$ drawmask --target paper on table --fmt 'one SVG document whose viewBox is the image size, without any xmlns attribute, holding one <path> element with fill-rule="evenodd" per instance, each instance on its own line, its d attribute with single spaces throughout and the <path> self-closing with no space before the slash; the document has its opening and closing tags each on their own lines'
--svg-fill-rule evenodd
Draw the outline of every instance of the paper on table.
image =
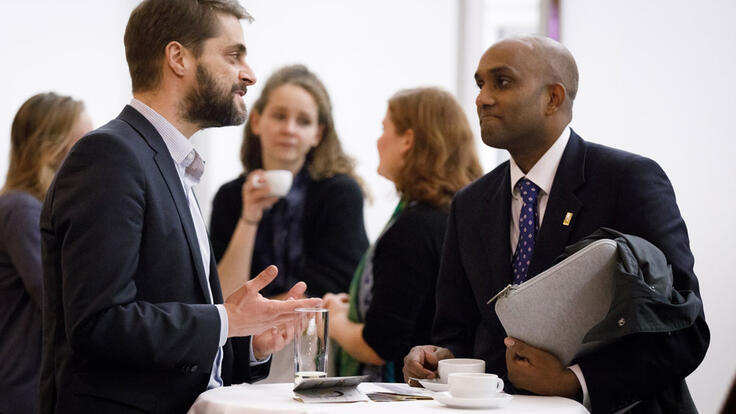
<svg viewBox="0 0 736 414">
<path fill-rule="evenodd" d="M 294 391 L 294 399 L 306 403 L 324 403 L 347 402 L 369 401 L 369 398 L 355 387 L 331 387 L 329 388 L 316 388 L 298 391 Z"/>
<path fill-rule="evenodd" d="M 430 400 L 433 398 L 428 391 L 420 388 L 411 388 L 408 384 L 390 383 L 374 383 L 370 386 L 374 391 L 367 394 L 370 399 L 374 401 L 399 401 Z"/>
<path fill-rule="evenodd" d="M 408 384 L 400 383 L 375 383 L 377 384 L 372 384 L 375 389 L 376 387 L 377 392 L 381 393 L 380 389 L 399 395 L 414 396 L 432 396 L 429 392 L 421 388 L 411 388 Z"/>
<path fill-rule="evenodd" d="M 369 398 L 363 393 L 357 389 L 357 385 L 368 378 L 367 376 L 354 376 L 352 377 L 338 377 L 316 378 L 305 379 L 293 389 L 294 395 L 294 399 L 307 403 L 355 402 L 362 401 L 369 401 Z"/>
</svg>

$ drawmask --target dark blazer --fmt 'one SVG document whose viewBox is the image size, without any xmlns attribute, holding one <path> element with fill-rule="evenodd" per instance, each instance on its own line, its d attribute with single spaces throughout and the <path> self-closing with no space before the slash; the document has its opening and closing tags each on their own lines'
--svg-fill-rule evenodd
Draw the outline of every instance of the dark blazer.
<svg viewBox="0 0 736 414">
<path fill-rule="evenodd" d="M 301 267 L 292 270 L 294 279 L 307 282 L 307 296 L 321 297 L 328 292 L 347 292 L 355 269 L 369 245 L 365 230 L 363 212 L 364 198 L 359 184 L 351 177 L 345 174 L 338 174 L 334 176 L 317 181 L 310 178 L 307 189 L 302 222 L 303 238 L 303 253 Z M 212 207 L 210 231 L 215 258 L 219 262 L 228 247 L 242 211 L 242 186 L 246 177 L 242 175 L 237 178 L 222 185 L 215 196 Z M 254 258 L 250 276 L 253 277 L 263 270 L 264 265 Z M 272 294 L 282 293 L 266 288 L 265 292 Z"/>
<path fill-rule="evenodd" d="M 363 339 L 384 360 L 393 362 L 393 376 L 389 370 L 383 370 L 383 381 L 394 382 L 402 380 L 403 357 L 408 353 L 412 346 L 429 343 L 432 324 L 435 312 L 435 289 L 447 219 L 447 211 L 426 203 L 411 203 L 406 208 L 376 241 L 372 264 L 373 280 L 370 305 L 364 317 Z"/>
<path fill-rule="evenodd" d="M 206 388 L 218 347 L 220 324 L 218 312 L 211 304 L 195 231 L 182 185 L 173 161 L 161 137 L 150 123 L 132 107 L 126 106 L 118 117 L 80 140 L 63 164 L 50 188 L 42 210 L 41 223 L 44 274 L 43 351 L 41 382 L 41 413 L 89 412 L 126 413 L 130 412 L 183 413 Z M 254 378 L 249 366 L 249 338 L 228 341 L 224 349 L 223 378 L 226 383 Z M 215 303 L 223 303 L 216 267 L 212 259 L 209 278 Z"/>
<path fill-rule="evenodd" d="M 564 247 L 587 236 L 600 227 L 608 227 L 644 238 L 662 250 L 673 268 L 674 287 L 679 290 L 691 290 L 699 296 L 698 282 L 693 271 L 694 261 L 685 224 L 677 207 L 672 186 L 662 169 L 652 160 L 626 152 L 586 142 L 573 132 L 566 147 L 555 177 L 529 269 L 529 275 L 535 275 L 551 266 Z M 510 220 L 511 195 L 509 163 L 506 162 L 458 193 L 452 203 L 437 289 L 437 314 L 433 330 L 434 343 L 447 347 L 458 357 L 474 356 L 486 360 L 488 372 L 506 375 L 504 330 L 488 300 L 511 281 Z M 686 330 L 659 334 L 645 333 L 632 335 L 576 361 L 583 371 L 594 413 L 614 412 L 642 400 L 637 409 L 647 412 L 696 412 L 683 379 L 697 367 L 704 357 L 709 341 L 709 333 L 702 311 L 694 325 Z M 573 220 L 566 226 L 563 221 L 569 211 Z"/>
</svg>

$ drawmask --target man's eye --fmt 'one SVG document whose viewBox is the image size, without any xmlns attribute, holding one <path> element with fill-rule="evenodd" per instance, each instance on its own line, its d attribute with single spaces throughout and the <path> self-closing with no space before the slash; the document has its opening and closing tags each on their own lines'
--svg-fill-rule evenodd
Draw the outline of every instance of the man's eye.
<svg viewBox="0 0 736 414">
<path fill-rule="evenodd" d="M 496 86 L 503 89 L 509 87 L 511 82 L 510 81 L 509 79 L 503 78 L 498 78 L 495 83 L 496 83 Z"/>
</svg>

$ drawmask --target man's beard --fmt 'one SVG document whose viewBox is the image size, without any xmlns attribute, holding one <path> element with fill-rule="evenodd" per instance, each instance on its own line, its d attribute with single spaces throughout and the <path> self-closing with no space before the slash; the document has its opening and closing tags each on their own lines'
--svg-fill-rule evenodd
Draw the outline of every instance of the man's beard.
<svg viewBox="0 0 736 414">
<path fill-rule="evenodd" d="M 232 95 L 239 90 L 246 91 L 247 87 L 245 83 L 235 84 L 228 90 L 224 90 L 205 67 L 197 63 L 196 84 L 188 93 L 183 103 L 183 116 L 187 121 L 197 124 L 201 128 L 229 126 L 242 124 L 247 119 L 247 110 L 239 110 Z"/>
</svg>

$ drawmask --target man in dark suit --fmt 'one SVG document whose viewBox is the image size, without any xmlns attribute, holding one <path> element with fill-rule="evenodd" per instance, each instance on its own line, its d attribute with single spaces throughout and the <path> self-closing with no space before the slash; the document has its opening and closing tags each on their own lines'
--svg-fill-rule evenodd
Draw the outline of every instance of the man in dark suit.
<svg viewBox="0 0 736 414">
<path fill-rule="evenodd" d="M 404 377 L 433 377 L 439 359 L 458 357 L 474 357 L 486 360 L 486 371 L 506 376 L 513 390 L 576 398 L 598 414 L 630 409 L 641 412 L 696 412 L 683 379 L 701 363 L 710 340 L 702 309 L 694 325 L 675 332 L 634 334 L 576 360 L 567 368 L 554 355 L 507 336 L 492 306 L 485 303 L 509 283 L 520 283 L 550 267 L 564 248 L 604 226 L 645 238 L 663 251 L 672 266 L 674 288 L 699 293 L 686 227 L 680 215 L 671 184 L 660 167 L 651 159 L 583 141 L 569 126 L 578 80 L 576 63 L 568 50 L 554 40 L 538 37 L 505 39 L 489 48 L 481 59 L 475 77 L 480 90 L 476 101 L 483 141 L 489 146 L 508 150 L 512 158 L 455 195 L 451 209 L 437 288 L 437 311 L 433 335 L 437 345 L 415 346 L 405 359 Z"/>
<path fill-rule="evenodd" d="M 207 234 L 193 190 L 204 170 L 204 162 L 187 138 L 202 128 L 240 124 L 247 118 L 243 95 L 256 80 L 245 59 L 246 52 L 240 20 L 250 16 L 235 0 L 146 0 L 133 11 L 126 28 L 125 43 L 134 97 L 117 118 L 82 139 L 65 160 L 45 200 L 41 220 L 44 274 L 43 353 L 41 384 L 41 406 L 44 413 L 96 412 L 101 413 L 152 412 L 185 413 L 199 394 L 210 388 L 266 377 L 269 353 L 282 347 L 291 337 L 286 324 L 296 307 L 319 305 L 321 299 L 294 299 L 303 295 L 306 285 L 298 283 L 289 291 L 290 301 L 267 300 L 257 292 L 275 278 L 277 271 L 272 265 L 229 297 L 224 304 Z"/>
</svg>

